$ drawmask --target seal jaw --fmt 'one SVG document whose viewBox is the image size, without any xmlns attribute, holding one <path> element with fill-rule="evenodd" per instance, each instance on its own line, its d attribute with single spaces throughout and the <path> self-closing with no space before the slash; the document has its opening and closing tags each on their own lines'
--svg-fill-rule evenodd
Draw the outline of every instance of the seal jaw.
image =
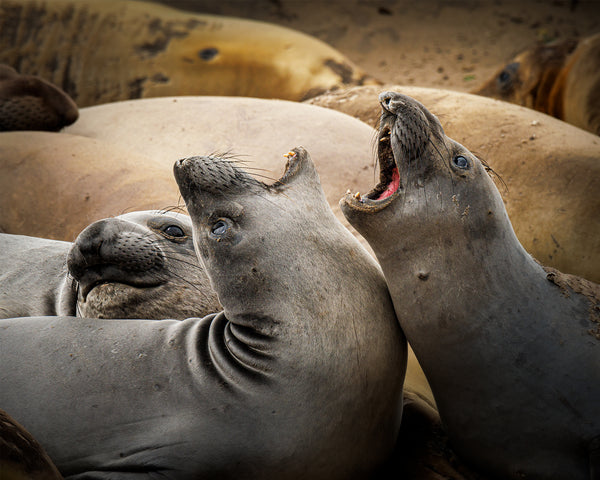
<svg viewBox="0 0 600 480">
<path fill-rule="evenodd" d="M 380 178 L 379 182 L 370 192 L 363 196 L 358 193 L 354 194 L 348 191 L 342 200 L 347 206 L 356 210 L 364 211 L 374 213 L 383 209 L 389 205 L 399 196 L 402 189 L 402 185 L 398 167 L 392 147 L 391 141 L 393 124 L 393 120 L 388 116 L 383 116 L 378 137 L 377 155 L 380 171 Z"/>
</svg>

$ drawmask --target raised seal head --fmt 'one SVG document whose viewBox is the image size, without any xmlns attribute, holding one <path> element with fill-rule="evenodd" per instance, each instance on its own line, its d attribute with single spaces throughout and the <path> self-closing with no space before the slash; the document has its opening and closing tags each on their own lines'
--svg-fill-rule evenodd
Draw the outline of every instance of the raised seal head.
<svg viewBox="0 0 600 480">
<path fill-rule="evenodd" d="M 398 382 L 405 367 L 406 357 L 404 338 L 389 311 L 388 294 L 378 266 L 350 232 L 336 219 L 325 198 L 314 165 L 303 147 L 289 151 L 285 174 L 269 185 L 243 171 L 233 159 L 218 157 L 193 157 L 178 161 L 173 170 L 192 220 L 197 252 L 223 305 L 229 349 L 238 362 L 235 369 L 225 360 L 219 360 L 220 370 L 238 378 L 267 378 L 274 391 L 286 391 L 278 409 L 289 422 L 284 442 L 278 449 L 305 444 L 304 452 L 289 459 L 286 470 L 305 469 L 310 465 L 311 479 L 326 476 L 353 478 L 372 470 L 389 452 L 398 428 Z M 315 434 L 319 437 L 319 446 L 307 448 L 305 442 Z M 304 417 L 302 428 L 288 427 Z"/>
</svg>

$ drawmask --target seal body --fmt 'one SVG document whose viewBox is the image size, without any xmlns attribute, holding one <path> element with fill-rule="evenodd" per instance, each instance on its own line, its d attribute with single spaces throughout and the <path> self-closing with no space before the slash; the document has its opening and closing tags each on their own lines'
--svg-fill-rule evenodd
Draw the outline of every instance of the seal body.
<svg viewBox="0 0 600 480">
<path fill-rule="evenodd" d="M 76 307 L 76 284 L 68 278 L 66 260 L 71 244 L 67 242 L 17 235 L 0 233 L 0 318 L 23 317 L 42 315 L 75 315 Z"/>
<path fill-rule="evenodd" d="M 192 14 L 150 2 L 35 0 L 1 0 L 0 5 L 0 61 L 10 65 L 23 73 L 34 73 L 61 87 L 82 107 L 128 99 L 177 95 L 230 95 L 297 100 L 315 95 L 337 86 L 376 82 L 334 48 L 311 36 L 294 30 L 263 22 L 213 15 Z M 98 48 L 87 48 L 94 43 Z M 42 50 L 34 45 L 45 45 Z"/>
<path fill-rule="evenodd" d="M 39 77 L 32 75 L 20 75 L 8 65 L 0 64 L 0 131 L 21 130 L 41 130 L 56 131 L 67 125 L 72 124 L 78 118 L 78 110 L 76 104 L 64 91 Z"/>
<path fill-rule="evenodd" d="M 464 147 L 446 136 L 438 120 L 423 105 L 404 95 L 388 92 L 379 96 L 383 107 L 379 139 L 380 183 L 368 194 L 358 198 L 348 195 L 341 200 L 342 211 L 373 248 L 383 268 L 399 320 L 427 376 L 451 443 L 458 454 L 491 476 L 498 478 L 590 479 L 590 463 L 597 469 L 597 438 L 600 433 L 600 340 L 598 336 L 598 285 L 584 280 L 560 282 L 524 251 L 514 234 L 500 195 L 481 162 Z"/>
<path fill-rule="evenodd" d="M 194 224 L 195 246 L 223 306 L 222 313 L 179 321 L 112 320 L 47 317 L 7 320 L 0 323 L 0 364 L 11 366 L 0 370 L 0 403 L 36 437 L 66 478 L 105 478 L 161 475 L 166 478 L 364 478 L 392 449 L 399 429 L 406 346 L 379 266 L 349 232 L 336 220 L 323 195 L 316 172 L 305 151 L 296 148 L 283 178 L 268 186 L 243 173 L 230 159 L 190 158 L 177 164 L 176 177 Z"/>
<path fill-rule="evenodd" d="M 488 96 L 536 109 L 596 134 L 600 134 L 600 95 L 598 91 L 600 87 L 600 33 L 578 40 L 568 40 L 547 45 L 538 45 L 519 54 L 481 86 L 471 93 Z"/>
<path fill-rule="evenodd" d="M 139 211 L 97 221 L 85 228 L 73 243 L 16 235 L 0 234 L 0 318 L 23 317 L 46 315 L 69 315 L 82 317 L 111 318 L 182 319 L 220 311 L 220 305 L 203 267 L 197 260 L 192 240 L 191 222 L 188 216 L 174 212 L 154 211 Z"/>
</svg>

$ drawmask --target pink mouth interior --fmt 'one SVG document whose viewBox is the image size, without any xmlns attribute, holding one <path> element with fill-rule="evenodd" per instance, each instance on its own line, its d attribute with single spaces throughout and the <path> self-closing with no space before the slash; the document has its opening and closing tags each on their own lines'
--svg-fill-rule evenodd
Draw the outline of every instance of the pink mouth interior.
<svg viewBox="0 0 600 480">
<path fill-rule="evenodd" d="M 399 176 L 398 168 L 394 168 L 392 175 L 392 179 L 390 183 L 387 187 L 385 191 L 382 192 L 376 200 L 381 200 L 389 197 L 398 190 L 400 181 Z"/>
</svg>

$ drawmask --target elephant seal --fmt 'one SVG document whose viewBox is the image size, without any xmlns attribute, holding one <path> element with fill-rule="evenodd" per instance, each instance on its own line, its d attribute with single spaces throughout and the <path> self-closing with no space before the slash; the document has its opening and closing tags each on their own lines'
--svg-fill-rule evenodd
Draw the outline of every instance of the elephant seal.
<svg viewBox="0 0 600 480">
<path fill-rule="evenodd" d="M 195 246 L 224 308 L 221 313 L 179 321 L 112 320 L 63 317 L 39 317 L 0 321 L 0 364 L 10 367 L 0 369 L 0 403 L 38 439 L 65 477 L 78 478 L 152 477 L 175 478 L 295 478 L 334 479 L 365 478 L 391 451 L 400 425 L 402 385 L 407 348 L 379 265 L 331 213 L 308 154 L 299 147 L 292 152 L 285 174 L 269 186 L 245 174 L 230 158 L 191 158 L 178 162 L 174 171 L 192 218 Z"/>
<path fill-rule="evenodd" d="M 63 480 L 62 476 L 39 443 L 14 419 L 4 411 L 0 409 L 0 479 L 5 480 Z"/>
<path fill-rule="evenodd" d="M 68 242 L 18 235 L 0 233 L 0 318 L 24 317 L 40 315 L 76 315 L 77 289 L 76 283 L 67 275 L 66 258 L 72 243 Z"/>
<path fill-rule="evenodd" d="M 273 179 L 278 177 L 285 163 L 285 158 L 277 152 L 287 151 L 290 144 L 303 145 L 311 152 L 329 203 L 340 220 L 350 229 L 338 206 L 338 199 L 348 186 L 364 190 L 371 184 L 373 176 L 371 143 L 376 131 L 356 119 L 331 110 L 289 101 L 238 97 L 169 97 L 125 101 L 80 109 L 80 119 L 60 134 L 11 132 L 0 133 L 0 206 L 0 227 L 9 233 L 72 241 L 81 230 L 94 221 L 130 210 L 160 209 L 177 204 L 179 193 L 172 174 L 172 164 L 175 160 L 202 152 L 228 152 L 244 164 L 250 173 Z"/>
<path fill-rule="evenodd" d="M 396 92 L 381 93 L 382 113 L 379 138 L 380 183 L 367 195 L 346 195 L 341 201 L 342 211 L 373 248 L 382 267 L 402 327 L 429 380 L 443 421 L 455 452 L 494 478 L 590 479 L 590 465 L 597 473 L 600 429 L 600 385 L 599 286 L 580 278 L 576 282 L 562 281 L 542 267 L 523 249 L 512 229 L 501 196 L 481 162 L 464 147 L 446 136 L 438 119 L 416 100 Z"/>
<path fill-rule="evenodd" d="M 0 318 L 52 315 L 107 318 L 182 319 L 217 312 L 220 306 L 203 268 L 197 261 L 192 241 L 191 222 L 188 216 L 174 212 L 156 211 L 140 211 L 98 221 L 85 228 L 73 243 L 18 235 L 0 234 Z"/>
<path fill-rule="evenodd" d="M 0 227 L 4 232 L 72 242 L 83 229 L 95 221 L 130 211 L 155 210 L 164 209 L 177 204 L 178 192 L 172 174 L 167 174 L 161 163 L 151 158 L 107 142 L 63 133 L 43 132 L 0 132 Z"/>
<path fill-rule="evenodd" d="M 71 98 L 63 91 L 57 87 L 37 76 L 29 75 L 20 75 L 8 65 L 0 64 L 0 131 L 23 130 L 41 130 L 56 131 L 76 121 L 78 117 L 78 111 L 77 106 Z"/>
<path fill-rule="evenodd" d="M 575 274 L 600 283 L 600 197 L 597 193 L 600 189 L 600 143 L 597 136 L 531 109 L 471 94 L 438 89 L 404 86 L 386 86 L 387 90 L 398 91 L 425 104 L 431 112 L 443 120 L 446 134 L 479 155 L 498 175 L 496 179 L 510 219 L 519 240 L 529 253 L 542 263 L 567 273 Z M 375 99 L 382 89 L 365 86 L 330 92 L 307 102 L 347 113 L 373 126 L 380 113 L 380 108 Z M 356 186 L 349 186 L 355 192 Z"/>
<path fill-rule="evenodd" d="M 11 65 L 22 73 L 34 73 L 63 88 L 81 107 L 137 98 L 180 95 L 226 95 L 301 100 L 335 87 L 373 83 L 377 82 L 337 50 L 312 36 L 284 27 L 263 22 L 222 16 L 195 14 L 148 2 L 124 2 L 117 0 L 90 1 L 82 0 L 1 0 L 0 5 L 0 61 Z"/>
<path fill-rule="evenodd" d="M 600 33 L 578 40 L 567 40 L 544 45 L 538 45 L 521 53 L 504 66 L 482 85 L 472 91 L 472 93 L 491 97 L 525 106 L 548 114 L 596 134 L 600 134 L 600 48 Z"/>
</svg>

